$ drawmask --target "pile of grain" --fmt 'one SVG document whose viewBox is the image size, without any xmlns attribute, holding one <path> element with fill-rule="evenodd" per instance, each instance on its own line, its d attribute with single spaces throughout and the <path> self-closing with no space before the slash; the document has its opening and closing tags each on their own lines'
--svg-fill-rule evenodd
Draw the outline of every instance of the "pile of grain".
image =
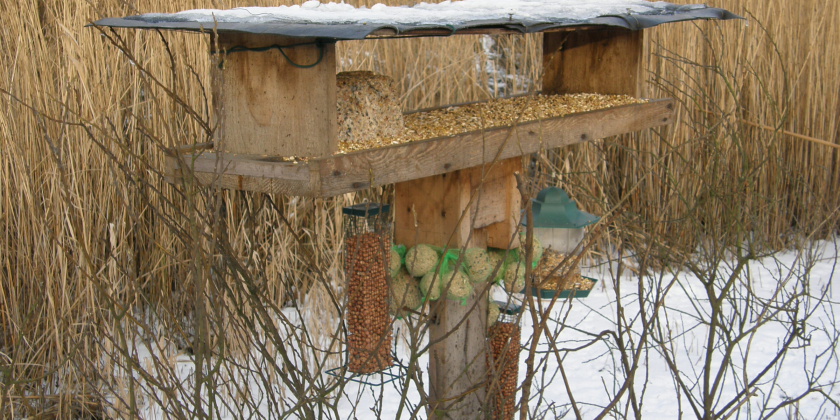
<svg viewBox="0 0 840 420">
<path fill-rule="evenodd" d="M 407 114 L 404 117 L 405 130 L 395 135 L 381 136 L 355 137 L 355 141 L 339 141 L 339 148 L 341 153 L 368 149 L 445 136 L 455 135 L 478 130 L 512 125 L 521 113 L 520 123 L 625 105 L 643 103 L 648 101 L 623 95 L 579 94 L 557 95 L 538 95 L 504 99 L 498 99 L 485 102 Z"/>
<path fill-rule="evenodd" d="M 367 374 L 383 370 L 392 364 L 390 349 L 392 337 L 390 331 L 388 278 L 389 240 L 387 234 L 379 232 L 369 232 L 348 237 L 345 241 L 345 270 L 348 281 L 348 302 L 346 314 L 348 331 L 348 368 L 350 372 Z"/>
<path fill-rule="evenodd" d="M 489 376 L 487 386 L 487 396 L 492 399 L 493 410 L 491 418 L 495 420 L 508 420 L 514 418 L 515 395 L 517 387 L 521 329 L 517 324 L 498 321 L 490 327 L 488 334 L 490 353 L 486 356 L 487 369 Z M 494 380 L 493 371 L 499 376 L 493 387 Z M 508 348 L 504 349 L 507 344 Z"/>
<path fill-rule="evenodd" d="M 594 285 L 594 281 L 581 277 L 579 267 L 575 266 L 569 267 L 574 262 L 575 257 L 571 255 L 567 260 L 567 255 L 551 250 L 546 250 L 543 255 L 535 270 L 536 279 L 535 282 L 538 288 L 546 290 L 591 290 Z M 560 266 L 551 277 L 549 275 L 559 264 Z"/>
<path fill-rule="evenodd" d="M 337 76 L 337 95 L 338 139 L 341 145 L 347 143 L 352 144 L 367 139 L 397 137 L 404 131 L 403 116 L 393 80 L 387 76 L 379 75 L 366 71 L 341 72 Z"/>
</svg>

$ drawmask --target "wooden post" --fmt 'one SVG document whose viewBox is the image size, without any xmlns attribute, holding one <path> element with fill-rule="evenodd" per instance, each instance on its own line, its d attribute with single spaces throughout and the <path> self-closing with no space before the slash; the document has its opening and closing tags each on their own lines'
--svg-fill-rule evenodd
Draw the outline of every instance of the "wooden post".
<svg viewBox="0 0 840 420">
<path fill-rule="evenodd" d="M 409 247 L 419 244 L 443 246 L 449 241 L 449 248 L 460 248 L 466 244 L 470 247 L 507 247 L 518 221 L 520 202 L 513 173 L 521 169 L 521 157 L 500 161 L 486 174 L 478 201 L 470 205 L 470 194 L 478 187 L 482 174 L 480 167 L 395 184 L 395 242 Z M 480 411 L 484 403 L 486 374 L 485 347 L 487 308 L 487 294 L 474 290 L 464 305 L 443 297 L 431 305 L 430 342 L 440 341 L 431 347 L 429 358 L 429 419 L 464 419 L 481 417 Z M 520 244 L 515 240 L 514 248 Z M 459 221 L 466 210 L 466 215 Z"/>
<path fill-rule="evenodd" d="M 544 34 L 543 62 L 545 67 L 543 79 L 543 93 L 552 94 L 582 93 L 622 94 L 638 97 L 644 96 L 643 50 L 644 46 L 644 32 L 617 28 L 566 32 L 553 32 Z"/>
<path fill-rule="evenodd" d="M 218 83 L 214 83 L 214 107 L 220 122 L 218 139 L 223 150 L 229 153 L 277 156 L 319 157 L 329 156 L 337 151 L 336 76 L 335 44 L 294 46 L 281 50 L 270 47 L 315 43 L 314 39 L 238 33 L 219 33 L 219 48 L 229 52 L 221 56 L 221 69 L 214 65 Z M 262 51 L 232 51 L 236 48 L 267 48 Z M 296 67 L 289 62 L 299 65 L 318 64 L 310 68 Z"/>
</svg>

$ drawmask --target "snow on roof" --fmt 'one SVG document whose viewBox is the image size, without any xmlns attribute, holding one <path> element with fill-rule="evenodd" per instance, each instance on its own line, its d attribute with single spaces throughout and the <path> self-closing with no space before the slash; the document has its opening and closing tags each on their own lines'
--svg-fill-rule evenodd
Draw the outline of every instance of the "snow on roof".
<svg viewBox="0 0 840 420">
<path fill-rule="evenodd" d="M 531 32 L 557 26 L 600 25 L 623 26 L 634 30 L 670 21 L 697 19 L 726 19 L 737 17 L 724 10 L 709 8 L 703 5 L 676 5 L 661 1 L 653 2 L 642 0 L 463 0 L 437 3 L 420 3 L 413 6 L 388 6 L 377 4 L 369 8 L 363 6 L 358 8 L 343 3 L 308 1 L 300 5 L 272 7 L 244 7 L 225 10 L 199 9 L 170 14 L 147 14 L 119 19 L 103 19 L 94 23 L 102 26 L 164 29 L 209 30 L 215 26 L 219 30 L 259 33 L 271 33 L 290 36 L 316 36 L 340 39 L 359 39 L 380 28 L 390 28 L 401 34 L 416 29 L 441 28 L 456 31 L 463 28 L 485 26 L 516 28 L 524 32 Z M 343 27 L 346 31 L 321 29 L 327 26 Z"/>
<path fill-rule="evenodd" d="M 562 19 L 582 21 L 600 16 L 627 13 L 651 13 L 666 8 L 670 3 L 638 0 L 464 0 L 455 2 L 447 1 L 438 4 L 420 3 L 414 6 L 388 6 L 377 4 L 369 8 L 363 6 L 359 8 L 343 3 L 308 1 L 300 5 L 272 7 L 243 7 L 226 10 L 201 9 L 184 11 L 173 14 L 148 14 L 143 16 L 148 19 L 172 20 L 200 22 L 212 24 L 214 19 L 218 22 L 245 23 L 309 23 L 332 24 L 362 23 L 401 24 L 421 24 L 442 25 L 480 20 L 524 20 L 552 22 Z M 703 5 L 691 5 L 687 9 L 705 8 Z"/>
</svg>

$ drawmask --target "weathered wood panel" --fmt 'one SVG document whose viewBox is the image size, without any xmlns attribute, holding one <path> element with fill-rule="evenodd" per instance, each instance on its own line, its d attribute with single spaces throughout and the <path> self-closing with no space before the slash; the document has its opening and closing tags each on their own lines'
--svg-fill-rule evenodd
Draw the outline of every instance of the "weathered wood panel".
<svg viewBox="0 0 840 420">
<path fill-rule="evenodd" d="M 546 33 L 544 37 L 543 60 L 545 68 L 543 76 L 543 92 L 550 94 L 585 93 L 616 94 L 625 94 L 636 97 L 644 97 L 644 78 L 643 65 L 644 31 L 634 31 L 616 28 L 584 31 Z"/>
<path fill-rule="evenodd" d="M 278 49 L 263 51 L 240 51 L 227 53 L 223 58 L 222 70 L 215 68 L 218 82 L 214 88 L 214 106 L 220 119 L 220 143 L 224 151 L 232 153 L 281 156 L 319 157 L 332 155 L 337 149 L 336 80 L 335 44 L 322 45 L 323 56 L 319 64 L 311 68 L 299 68 L 290 64 Z M 220 49 L 229 49 L 237 47 L 257 48 L 277 45 L 281 46 L 314 42 L 314 39 L 279 37 L 275 36 L 234 33 L 220 33 L 219 38 Z M 321 52 L 316 44 L 283 49 L 290 61 L 300 65 L 316 63 Z"/>
</svg>

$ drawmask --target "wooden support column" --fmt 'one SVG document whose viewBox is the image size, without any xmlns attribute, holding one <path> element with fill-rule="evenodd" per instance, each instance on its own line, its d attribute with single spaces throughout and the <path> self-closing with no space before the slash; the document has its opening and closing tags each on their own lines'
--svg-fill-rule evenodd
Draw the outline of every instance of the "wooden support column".
<svg viewBox="0 0 840 420">
<path fill-rule="evenodd" d="M 499 161 L 491 170 L 487 171 L 479 194 L 470 205 L 470 195 L 481 184 L 482 168 L 478 167 L 395 184 L 395 242 L 410 247 L 416 244 L 426 244 L 452 248 L 488 246 L 506 248 L 515 230 L 519 216 L 520 200 L 513 173 L 521 169 L 521 157 Z M 429 357 L 429 419 L 464 419 L 480 417 L 480 410 L 484 403 L 484 385 L 486 378 L 485 351 L 487 295 L 475 289 L 464 305 L 443 297 L 431 305 L 430 341 L 439 342 L 431 347 Z M 518 247 L 518 241 L 514 241 L 514 247 Z"/>
<path fill-rule="evenodd" d="M 645 93 L 644 84 L 644 32 L 617 28 L 564 32 L 544 33 L 543 61 L 545 68 L 543 79 L 543 92 L 549 94 L 586 93 L 624 94 L 636 97 L 643 97 Z"/>
<path fill-rule="evenodd" d="M 250 49 L 313 43 L 316 39 L 237 33 L 219 33 L 219 48 L 228 52 L 222 55 L 221 69 L 214 65 L 214 86 L 213 99 L 216 115 L 220 123 L 217 141 L 221 141 L 221 149 L 228 153 L 277 156 L 319 157 L 330 156 L 337 151 L 336 66 L 334 44 L 296 46 L 283 49 L 271 48 L 261 51 L 234 51 L 245 47 Z M 311 68 L 296 67 L 289 62 L 304 66 L 319 62 Z"/>
</svg>

